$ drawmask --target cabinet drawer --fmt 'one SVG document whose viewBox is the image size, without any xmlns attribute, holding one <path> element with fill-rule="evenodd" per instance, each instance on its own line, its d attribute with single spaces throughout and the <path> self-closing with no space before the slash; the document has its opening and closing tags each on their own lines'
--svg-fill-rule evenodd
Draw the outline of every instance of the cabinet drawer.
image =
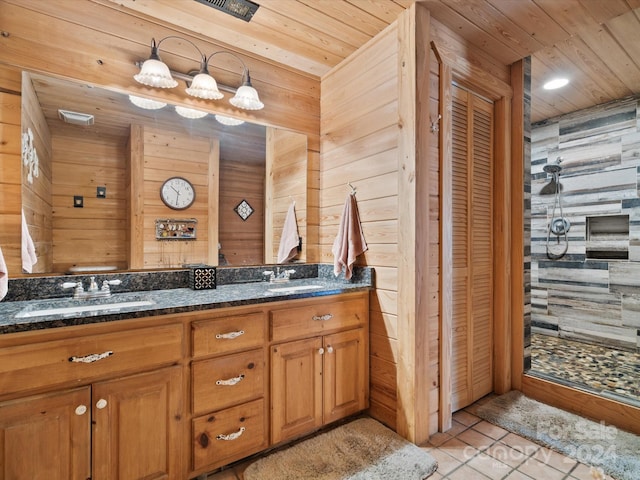
<svg viewBox="0 0 640 480">
<path fill-rule="evenodd" d="M 193 420 L 193 470 L 205 468 L 212 469 L 222 466 L 266 448 L 267 442 L 265 423 L 264 400 L 258 400 L 212 414 L 197 418 Z"/>
<path fill-rule="evenodd" d="M 241 315 L 193 322 L 192 326 L 193 342 L 193 357 L 199 357 L 209 355 L 227 353 L 262 346 L 265 341 L 265 324 L 263 312 Z"/>
<path fill-rule="evenodd" d="M 131 371 L 142 371 L 152 366 L 171 363 L 180 360 L 182 353 L 182 325 L 176 324 L 81 337 L 4 348 L 0 350 L 0 392 L 5 393 L 21 392 L 70 383 L 76 384 L 87 383 L 95 379 Z"/>
<path fill-rule="evenodd" d="M 326 332 L 355 327 L 364 325 L 368 317 L 367 299 L 363 296 L 342 300 L 333 299 L 295 308 L 291 308 L 271 311 L 271 340 L 279 341 L 316 335 Z"/>
<path fill-rule="evenodd" d="M 193 407 L 194 414 L 199 414 L 209 411 L 214 411 L 260 397 L 264 396 L 265 378 L 265 365 L 263 348 L 242 353 L 228 355 L 208 360 L 203 360 L 192 363 Z"/>
</svg>

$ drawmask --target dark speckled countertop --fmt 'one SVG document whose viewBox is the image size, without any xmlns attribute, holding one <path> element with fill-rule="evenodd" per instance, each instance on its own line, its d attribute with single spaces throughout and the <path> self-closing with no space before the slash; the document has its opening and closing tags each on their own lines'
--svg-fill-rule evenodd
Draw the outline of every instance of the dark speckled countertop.
<svg viewBox="0 0 640 480">
<path fill-rule="evenodd" d="M 324 296 L 355 291 L 369 290 L 372 286 L 372 275 L 369 270 L 347 281 L 341 276 L 337 278 L 327 274 L 321 267 L 318 276 L 290 280 L 286 283 L 270 283 L 262 281 L 235 279 L 209 290 L 195 290 L 188 288 L 154 289 L 115 293 L 107 299 L 73 299 L 68 293 L 66 297 L 0 302 L 0 334 L 112 321 L 161 315 L 264 303 L 293 299 Z M 33 316 L 33 312 L 44 309 L 67 309 L 50 312 L 44 315 Z M 68 311 L 68 309 L 80 307 L 85 311 Z M 114 306 L 117 302 L 122 305 Z M 103 308 L 106 303 L 109 307 Z"/>
</svg>

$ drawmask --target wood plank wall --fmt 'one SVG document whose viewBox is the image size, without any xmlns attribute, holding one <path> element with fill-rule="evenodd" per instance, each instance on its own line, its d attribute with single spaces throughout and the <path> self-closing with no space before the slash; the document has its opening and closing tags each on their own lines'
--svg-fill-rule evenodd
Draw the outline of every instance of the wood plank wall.
<svg viewBox="0 0 640 480">
<path fill-rule="evenodd" d="M 303 242 L 302 249 L 292 260 L 304 262 L 307 258 L 306 254 L 308 237 L 307 231 L 308 215 L 309 208 L 307 204 L 308 169 L 307 164 L 307 138 L 303 135 L 278 129 L 267 128 L 266 169 L 267 198 L 266 203 L 267 217 L 265 221 L 265 263 L 276 263 L 283 228 L 289 207 L 294 202 L 295 214 L 298 227 L 298 233 Z"/>
<path fill-rule="evenodd" d="M 28 231 L 34 243 L 37 258 L 37 262 L 32 268 L 32 273 L 51 272 L 54 263 L 53 254 L 53 246 L 52 213 L 53 209 L 52 184 L 53 147 L 51 133 L 44 117 L 28 74 L 22 73 L 22 96 L 21 100 L 22 118 L 21 133 L 31 132 L 33 136 L 33 143 L 38 159 L 38 176 L 28 180 L 28 168 L 22 168 L 22 206 Z"/>
<path fill-rule="evenodd" d="M 217 248 L 209 248 L 210 244 L 217 247 L 218 203 L 209 200 L 218 197 L 219 145 L 217 139 L 182 135 L 144 125 L 141 137 L 138 141 L 142 141 L 142 161 L 142 178 L 133 174 L 131 180 L 137 191 L 142 193 L 142 205 L 132 210 L 131 214 L 137 226 L 132 231 L 142 232 L 142 237 L 131 241 L 138 249 L 138 253 L 132 256 L 132 266 L 147 268 L 170 268 L 192 263 L 217 264 Z M 162 183 L 171 176 L 180 176 L 189 180 L 195 186 L 195 202 L 187 211 L 178 211 L 170 209 L 161 201 L 159 193 Z M 156 240 L 156 223 L 157 219 L 196 219 L 197 237 L 193 240 Z M 132 173 L 141 170 L 136 166 L 132 156 Z M 212 223 L 216 227 L 214 232 L 209 228 Z M 142 257 L 142 264 L 137 265 Z"/>
<path fill-rule="evenodd" d="M 10 34 L 2 39 L 0 63 L 18 68 L 43 72 L 124 92 L 136 93 L 174 104 L 191 105 L 209 112 L 225 114 L 267 126 L 274 126 L 307 135 L 309 190 L 317 195 L 318 187 L 320 96 L 320 79 L 296 72 L 287 66 L 279 66 L 255 56 L 248 57 L 238 52 L 251 70 L 253 85 L 259 90 L 261 99 L 266 105 L 264 110 L 253 112 L 228 107 L 224 102 L 210 102 L 191 99 L 181 89 L 165 90 L 151 90 L 131 80 L 137 69 L 135 61 L 148 57 L 151 37 L 161 38 L 177 34 L 197 43 L 203 51 L 210 52 L 229 48 L 225 45 L 205 42 L 198 36 L 167 26 L 108 1 L 79 0 L 71 3 L 65 0 L 54 0 L 43 3 L 37 0 L 5 0 L 0 3 L 0 17 L 3 23 L 2 29 Z M 190 47 L 173 43 L 167 52 L 165 60 L 176 70 L 189 71 L 199 62 Z M 19 254 L 15 240 L 20 238 L 20 222 L 2 216 L 2 223 L 11 222 L 4 234 L 9 238 L 4 251 L 12 265 L 19 265 Z M 307 215 L 309 224 L 307 235 L 307 261 L 318 261 L 318 214 Z M 223 55 L 216 67 L 223 72 L 220 78 L 221 83 L 232 84 L 237 80 L 237 60 Z M 3 147 L 4 155 L 12 145 L 20 152 L 19 129 L 5 128 L 2 136 L 13 135 Z M 9 176 L 9 162 L 2 161 L 0 177 Z M 317 208 L 320 201 L 316 200 L 313 208 Z M 9 203 L 4 203 L 2 208 L 8 208 Z M 19 197 L 11 195 L 12 202 Z"/>
<path fill-rule="evenodd" d="M 220 183 L 219 208 L 219 234 L 220 254 L 224 255 L 224 264 L 231 265 L 255 265 L 263 263 L 264 251 L 265 184 L 265 165 L 245 164 L 239 159 L 228 159 L 220 158 Z M 255 210 L 245 221 L 238 215 L 234 209 L 243 199 Z"/>
<path fill-rule="evenodd" d="M 322 116 L 321 129 L 322 149 L 320 176 L 320 240 L 321 262 L 333 264 L 332 247 L 345 201 L 351 190 L 348 184 L 354 185 L 360 218 L 368 250 L 358 258 L 356 264 L 374 267 L 376 288 L 370 299 L 370 412 L 374 417 L 395 428 L 396 424 L 397 321 L 398 281 L 397 257 L 398 227 L 398 146 L 399 139 L 398 110 L 398 29 L 396 22 L 323 78 L 321 104 Z"/>
<path fill-rule="evenodd" d="M 52 223 L 53 235 L 53 266 L 45 272 L 65 272 L 79 263 L 78 252 L 83 252 L 82 259 L 90 259 L 90 265 L 113 266 L 123 270 L 128 267 L 127 248 L 127 194 L 125 186 L 127 151 L 122 139 L 91 132 L 79 126 L 62 134 L 52 133 L 53 159 L 52 197 L 53 211 Z M 74 196 L 83 196 L 83 207 L 77 209 L 74 205 Z M 106 198 L 97 198 L 97 186 L 106 187 Z"/>
<path fill-rule="evenodd" d="M 21 99 L 20 94 L 21 78 L 20 71 L 12 75 L 7 70 L 7 75 L 0 78 L 0 223 L 0 248 L 6 263 L 10 278 L 21 271 L 21 188 L 22 184 L 21 171 L 21 137 L 20 133 L 21 115 Z"/>
</svg>

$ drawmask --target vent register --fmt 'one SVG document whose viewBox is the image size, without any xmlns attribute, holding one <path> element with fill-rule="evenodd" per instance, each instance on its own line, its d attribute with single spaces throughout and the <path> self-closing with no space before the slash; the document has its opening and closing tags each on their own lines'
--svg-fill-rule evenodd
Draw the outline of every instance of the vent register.
<svg viewBox="0 0 640 480">
<path fill-rule="evenodd" d="M 249 22 L 259 7 L 259 5 L 248 0 L 194 0 L 198 2 L 243 20 Z"/>
</svg>

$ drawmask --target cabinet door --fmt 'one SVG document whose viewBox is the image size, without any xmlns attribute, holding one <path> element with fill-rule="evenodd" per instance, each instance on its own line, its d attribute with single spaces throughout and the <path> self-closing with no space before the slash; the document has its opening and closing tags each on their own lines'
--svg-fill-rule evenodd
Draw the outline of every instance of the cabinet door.
<svg viewBox="0 0 640 480">
<path fill-rule="evenodd" d="M 295 437 L 312 430 L 322 425 L 322 337 L 313 338 L 271 346 L 271 427 L 272 444 Z"/>
<path fill-rule="evenodd" d="M 90 391 L 89 386 L 74 390 L 19 399 L 0 404 L 0 480 L 85 480 L 91 477 L 90 452 Z"/>
<path fill-rule="evenodd" d="M 94 384 L 93 391 L 93 456 L 94 480 L 181 479 L 183 431 L 180 420 L 183 416 L 181 367 L 170 367 L 143 374 Z"/>
<path fill-rule="evenodd" d="M 360 411 L 367 407 L 367 354 L 363 328 L 360 328 L 330 335 L 324 337 L 324 364 L 323 368 L 324 384 L 324 423 L 329 423 Z"/>
</svg>

